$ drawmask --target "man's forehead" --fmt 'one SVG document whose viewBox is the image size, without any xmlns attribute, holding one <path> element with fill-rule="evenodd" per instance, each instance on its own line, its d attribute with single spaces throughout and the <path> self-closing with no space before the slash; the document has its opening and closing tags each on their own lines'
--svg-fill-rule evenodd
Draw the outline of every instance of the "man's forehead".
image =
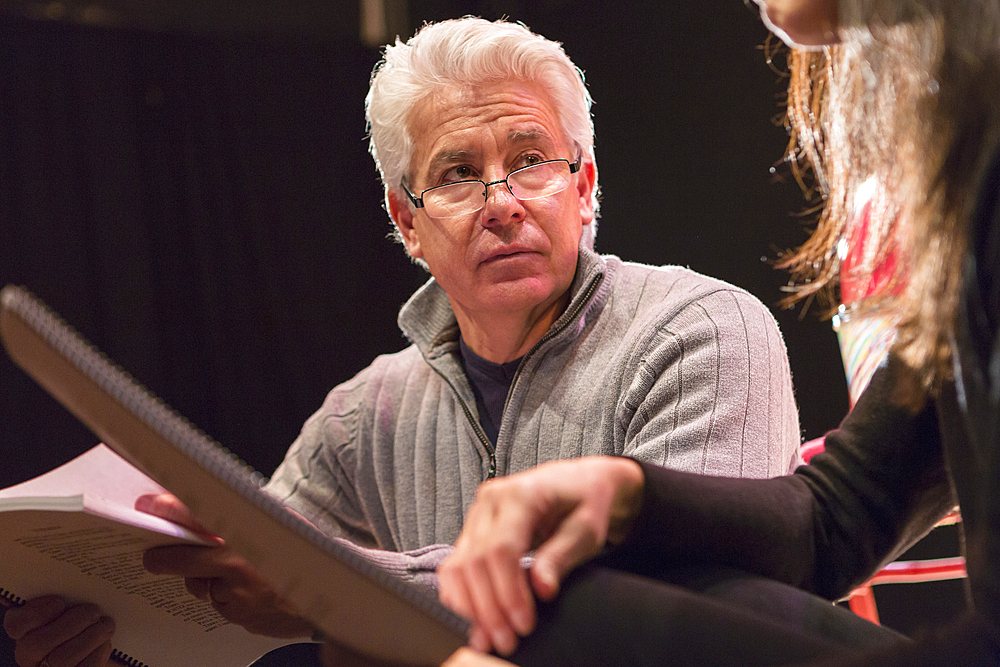
<svg viewBox="0 0 1000 667">
<path fill-rule="evenodd" d="M 544 148 L 558 147 L 561 132 L 556 111 L 548 93 L 534 82 L 508 81 L 472 87 L 442 86 L 416 104 L 409 119 L 410 131 L 414 143 L 413 166 L 419 169 L 428 162 L 461 157 L 471 158 L 497 146 L 502 150 L 534 144 Z"/>
</svg>

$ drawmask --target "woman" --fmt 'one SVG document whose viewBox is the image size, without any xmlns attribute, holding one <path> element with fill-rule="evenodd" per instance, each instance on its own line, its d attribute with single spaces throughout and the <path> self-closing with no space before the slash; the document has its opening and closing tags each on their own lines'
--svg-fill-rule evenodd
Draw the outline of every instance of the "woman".
<svg viewBox="0 0 1000 667">
<path fill-rule="evenodd" d="M 562 634 L 586 647 L 572 662 L 600 664 L 601 641 L 620 651 L 621 663 L 679 664 L 1000 665 L 1000 418 L 1000 13 L 998 0 L 758 0 L 766 23 L 795 47 L 789 111 L 794 144 L 789 157 L 802 173 L 811 170 L 825 207 L 816 232 L 803 248 L 783 262 L 796 279 L 798 297 L 832 293 L 841 270 L 856 284 L 883 281 L 855 304 L 859 312 L 889 313 L 899 325 L 891 356 L 840 428 L 827 437 L 827 451 L 789 477 L 772 480 L 735 480 L 684 475 L 619 458 L 565 461 L 483 486 L 452 556 L 439 570 L 442 600 L 474 621 L 473 647 L 508 652 L 518 638 L 530 635 L 511 658 L 518 664 L 534 664 L 536 646 Z M 957 502 L 962 513 L 970 602 L 967 614 L 912 641 L 885 635 L 853 646 L 823 624 L 801 622 L 813 609 L 782 587 L 783 583 L 831 599 L 842 596 L 919 537 Z M 860 234 L 868 251 L 845 270 L 843 251 Z M 465 651 L 452 664 L 485 664 L 497 660 Z M 533 596 L 551 601 L 561 586 L 564 594 L 540 607 L 544 618 L 538 623 Z M 537 547 L 530 569 L 519 568 L 519 556 Z M 600 567 L 590 566 L 568 573 L 603 550 Z M 574 607 L 597 606 L 588 618 L 573 618 Z M 654 584 L 621 571 L 667 581 Z M 878 217 L 863 213 L 874 206 L 885 207 Z M 663 598 L 648 604 L 652 588 Z M 647 612 L 620 618 L 638 606 Z"/>
</svg>

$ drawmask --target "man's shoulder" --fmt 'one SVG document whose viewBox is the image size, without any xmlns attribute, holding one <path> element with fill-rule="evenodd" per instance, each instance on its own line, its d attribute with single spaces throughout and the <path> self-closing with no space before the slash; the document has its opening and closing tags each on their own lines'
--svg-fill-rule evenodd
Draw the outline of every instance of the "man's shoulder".
<svg viewBox="0 0 1000 667">
<path fill-rule="evenodd" d="M 381 392 L 385 386 L 400 386 L 415 373 L 426 372 L 430 370 L 416 346 L 411 344 L 398 352 L 380 354 L 368 365 L 347 381 L 340 383 L 330 391 L 326 401 L 341 400 L 348 396 L 357 396 L 359 401 L 370 392 Z"/>
<path fill-rule="evenodd" d="M 652 265 L 623 261 L 615 257 L 608 257 L 606 260 L 614 275 L 614 287 L 617 298 L 640 299 L 652 306 L 657 304 L 659 308 L 688 305 L 711 296 L 723 293 L 733 294 L 763 306 L 758 299 L 744 289 L 720 279 L 703 274 L 686 267 L 674 265 Z"/>
</svg>

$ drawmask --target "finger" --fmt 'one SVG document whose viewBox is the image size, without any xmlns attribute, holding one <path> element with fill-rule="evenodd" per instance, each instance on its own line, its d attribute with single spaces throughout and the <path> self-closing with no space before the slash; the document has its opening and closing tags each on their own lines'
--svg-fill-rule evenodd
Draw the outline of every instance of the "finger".
<svg viewBox="0 0 1000 667">
<path fill-rule="evenodd" d="M 541 600 L 551 600 L 558 592 L 560 583 L 570 570 L 597 554 L 604 542 L 604 529 L 600 521 L 596 522 L 591 513 L 581 510 L 572 513 L 563 521 L 555 532 L 537 549 L 531 569 L 531 583 L 535 593 Z"/>
<path fill-rule="evenodd" d="M 56 596 L 44 596 L 30 600 L 20 607 L 9 609 L 6 613 L 4 619 L 4 628 L 7 634 L 14 640 L 20 640 L 29 632 L 56 619 L 65 611 L 66 607 L 65 601 Z"/>
<path fill-rule="evenodd" d="M 92 604 L 82 604 L 69 607 L 55 619 L 30 631 L 18 640 L 15 647 L 16 662 L 20 665 L 35 665 L 63 643 L 72 641 L 87 629 L 100 621 L 102 617 L 99 607 Z M 77 657 L 77 662 L 84 657 L 85 653 Z M 105 641 L 110 638 L 109 634 L 100 641 Z M 97 643 L 91 646 L 91 650 L 101 643 Z"/>
<path fill-rule="evenodd" d="M 535 611 L 534 598 L 529 587 L 528 574 L 520 565 L 521 549 L 512 550 L 508 549 L 491 552 L 487 559 L 488 574 L 499 606 L 513 629 L 521 636 L 526 636 L 534 629 L 535 619 Z"/>
<path fill-rule="evenodd" d="M 491 545 L 482 556 L 486 573 L 489 579 L 495 602 L 511 628 L 519 635 L 525 636 L 533 630 L 535 622 L 535 610 L 534 597 L 531 591 L 527 573 L 521 566 L 521 557 L 530 549 L 540 522 L 541 508 L 533 503 L 511 503 L 499 502 L 491 523 L 482 525 L 483 530 L 475 537 L 475 545 Z"/>
<path fill-rule="evenodd" d="M 439 601 L 456 613 L 467 619 L 472 619 L 474 610 L 465 585 L 461 570 L 461 565 L 450 558 L 440 564 L 437 571 Z"/>
<path fill-rule="evenodd" d="M 113 650 L 111 641 L 107 641 L 96 649 L 82 661 L 78 667 L 105 667 L 109 662 Z"/>
<path fill-rule="evenodd" d="M 185 582 L 190 590 L 200 593 L 202 586 L 208 600 L 216 611 L 229 621 L 242 626 L 252 633 L 276 637 L 299 637 L 312 635 L 314 629 L 287 600 L 283 598 L 252 570 L 241 571 L 233 575 L 202 580 Z"/>
<path fill-rule="evenodd" d="M 456 552 L 442 565 L 454 565 L 444 570 L 453 586 L 444 592 L 454 595 L 454 602 L 468 618 L 471 604 L 473 617 L 489 635 L 497 650 L 508 654 L 516 645 L 516 635 L 526 635 L 534 628 L 535 608 L 526 573 L 520 566 L 520 557 L 530 548 L 537 521 L 537 509 L 534 503 L 509 503 L 503 501 L 512 493 L 524 496 L 525 490 L 521 485 L 502 480 L 484 484 L 477 490 L 477 499 L 468 513 L 463 534 L 456 543 Z"/>
<path fill-rule="evenodd" d="M 147 494 L 136 499 L 134 506 L 136 510 L 157 516 L 201 534 L 211 541 L 223 545 L 224 540 L 211 532 L 201 524 L 184 504 L 177 498 L 170 494 L 163 494 L 155 495 Z"/>
<path fill-rule="evenodd" d="M 478 651 L 486 652 L 492 650 L 492 643 L 489 635 L 475 620 L 475 609 L 465 585 L 464 572 L 457 569 L 443 569 L 446 563 L 442 563 L 438 570 L 439 588 L 439 598 L 442 603 L 463 617 L 471 621 L 467 641 L 469 646 Z"/>
<path fill-rule="evenodd" d="M 491 641 L 488 633 L 478 624 L 473 624 L 470 630 L 468 638 L 468 645 L 473 649 L 485 653 L 490 651 L 492 647 Z"/>
<path fill-rule="evenodd" d="M 477 490 L 476 499 L 467 512 L 463 529 L 455 544 L 455 549 L 439 565 L 437 569 L 439 596 L 441 602 L 466 619 L 475 620 L 475 610 L 468 586 L 468 574 L 477 559 L 482 558 L 481 545 L 489 543 L 482 540 L 483 535 L 489 535 L 492 531 L 494 512 L 484 494 L 484 484 Z"/>
<path fill-rule="evenodd" d="M 153 574 L 163 574 L 197 578 L 211 578 L 231 575 L 243 564 L 243 560 L 224 547 L 216 547 L 189 545 L 172 545 L 149 549 L 143 555 L 143 564 L 146 570 Z"/>
<path fill-rule="evenodd" d="M 503 655 L 509 655 L 517 645 L 517 636 L 506 615 L 500 607 L 489 571 L 484 561 L 479 560 L 467 567 L 465 576 L 470 600 L 474 610 L 474 617 L 478 625 L 486 632 L 493 647 Z"/>
<path fill-rule="evenodd" d="M 233 586 L 230 579 L 216 578 L 207 581 L 207 598 L 214 608 L 218 611 L 227 606 L 234 600 L 244 608 L 252 608 L 259 598 L 257 597 L 264 589 L 239 585 Z M 269 587 L 266 591 L 267 598 L 271 598 Z"/>
<path fill-rule="evenodd" d="M 442 603 L 466 619 L 473 621 L 469 631 L 468 640 L 469 645 L 479 651 L 489 651 L 493 647 L 488 633 L 476 622 L 475 609 L 467 588 L 465 577 L 466 573 L 465 564 L 452 562 L 450 558 L 440 565 L 438 569 L 439 589 L 439 598 Z"/>
<path fill-rule="evenodd" d="M 211 579 L 207 578 L 193 577 L 185 577 L 185 586 L 189 593 L 198 599 L 205 601 L 209 601 L 209 592 Z"/>
<path fill-rule="evenodd" d="M 477 585 L 474 573 L 478 556 L 466 554 L 472 549 L 462 543 L 467 541 L 468 534 L 464 534 L 458 541 L 456 551 L 438 567 L 439 597 L 443 603 L 473 623 L 470 628 L 469 641 L 477 650 L 488 651 L 492 648 L 492 641 L 489 634 L 484 628 L 471 592 L 471 587 Z"/>
<path fill-rule="evenodd" d="M 505 660 L 466 648 L 461 648 L 453 654 L 448 659 L 441 667 L 513 667 L 512 663 Z"/>
<path fill-rule="evenodd" d="M 175 496 L 171 494 L 146 494 L 136 499 L 134 506 L 136 510 L 163 518 L 178 524 L 207 533 L 188 508 Z"/>
<path fill-rule="evenodd" d="M 115 630 L 115 622 L 107 616 L 102 616 L 94 623 L 88 626 L 75 636 L 56 647 L 46 655 L 50 665 L 66 665 L 99 664 L 95 661 L 101 656 L 94 653 L 101 652 L 106 644 L 110 646 L 110 642 Z"/>
<path fill-rule="evenodd" d="M 516 645 L 518 630 L 531 627 L 533 623 L 533 606 L 529 621 L 525 623 L 523 608 L 518 613 L 519 624 L 512 623 L 506 607 L 514 596 L 510 591 L 518 586 L 505 580 L 524 575 L 516 571 L 521 550 L 510 546 L 502 539 L 496 539 L 496 528 L 505 525 L 502 519 L 491 512 L 483 511 L 478 518 L 473 517 L 466 531 L 457 542 L 456 551 L 439 569 L 439 584 L 442 570 L 446 584 L 443 592 L 446 600 L 464 616 L 473 620 L 483 631 L 487 641 L 478 641 L 476 646 L 488 651 L 491 645 L 504 654 L 511 652 Z M 490 536 L 497 541 L 485 551 L 480 546 L 490 544 Z M 495 585 L 505 588 L 503 596 L 498 595 Z"/>
<path fill-rule="evenodd" d="M 477 620 L 476 609 L 466 585 L 467 567 L 464 563 L 447 566 L 449 562 L 445 561 L 438 569 L 439 587 L 439 598 L 442 603 L 466 619 L 473 621 L 469 631 L 468 644 L 477 650 L 486 652 L 492 650 L 493 644 L 490 635 Z"/>
</svg>

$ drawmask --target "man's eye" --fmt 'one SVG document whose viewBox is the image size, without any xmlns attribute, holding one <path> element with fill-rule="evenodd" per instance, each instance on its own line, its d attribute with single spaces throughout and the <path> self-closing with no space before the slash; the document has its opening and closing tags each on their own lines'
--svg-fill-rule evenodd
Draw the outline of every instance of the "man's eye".
<svg viewBox="0 0 1000 667">
<path fill-rule="evenodd" d="M 469 165 L 458 165 L 448 170 L 444 175 L 442 179 L 443 183 L 455 182 L 465 180 L 472 180 L 476 178 L 475 173 Z"/>
<path fill-rule="evenodd" d="M 529 154 L 522 157 L 519 164 L 516 168 L 521 168 L 525 167 L 532 166 L 539 163 L 544 161 L 544 158 L 536 154 Z"/>
</svg>

